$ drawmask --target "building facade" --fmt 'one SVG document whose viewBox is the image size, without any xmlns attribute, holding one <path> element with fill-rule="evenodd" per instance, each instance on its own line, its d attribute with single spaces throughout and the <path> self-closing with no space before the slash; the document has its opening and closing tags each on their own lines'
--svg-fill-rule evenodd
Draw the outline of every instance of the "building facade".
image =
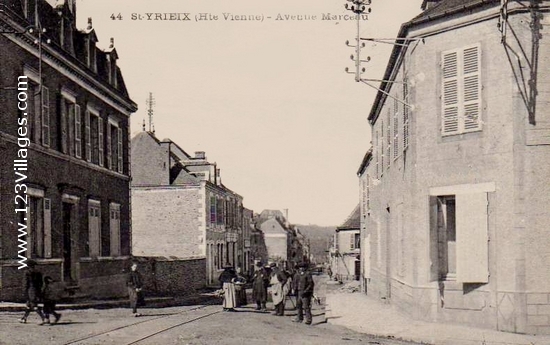
<svg viewBox="0 0 550 345">
<path fill-rule="evenodd" d="M 144 131 L 134 137 L 132 143 L 132 167 L 133 171 L 132 188 L 133 254 L 139 256 L 161 256 L 183 258 L 205 258 L 205 285 L 217 285 L 219 275 L 226 265 L 244 267 L 244 251 L 243 210 L 242 197 L 221 184 L 220 172 L 215 163 L 208 162 L 204 152 L 196 152 L 195 156 L 191 156 L 175 143 L 168 139 L 160 140 L 153 133 Z"/>
<path fill-rule="evenodd" d="M 336 228 L 333 241 L 333 247 L 330 253 L 330 261 L 331 269 L 334 278 L 340 281 L 359 280 L 361 273 L 361 263 L 360 259 L 361 251 L 360 213 L 360 209 L 358 204 L 342 225 Z"/>
<path fill-rule="evenodd" d="M 108 49 L 102 50 L 96 47 L 97 38 L 90 18 L 86 29 L 78 30 L 75 25 L 76 7 L 74 1 L 59 2 L 58 6 L 47 1 L 24 1 L 14 0 L 3 2 L 0 14 L 0 63 L 2 67 L 0 98 L 3 110 L 0 119 L 0 188 L 2 192 L 0 198 L 0 300 L 21 299 L 21 281 L 25 270 L 18 270 L 25 258 L 33 258 L 38 264 L 38 269 L 50 276 L 63 287 L 66 294 L 96 297 L 114 297 L 126 294 L 124 272 L 131 249 L 129 175 L 130 177 L 129 138 L 130 115 L 137 110 L 136 104 L 130 99 L 117 63 L 118 55 L 112 39 Z"/>
<path fill-rule="evenodd" d="M 550 97 L 550 40 L 540 32 L 548 23 L 549 1 L 423 1 L 423 13 L 402 26 L 395 46 L 369 118 L 372 129 L 372 156 L 363 173 L 369 198 L 365 222 L 370 242 L 369 293 L 384 298 L 417 318 L 466 324 L 512 332 L 550 333 L 550 240 L 546 226 L 550 221 L 547 178 L 550 174 L 550 113 L 546 110 Z"/>
</svg>

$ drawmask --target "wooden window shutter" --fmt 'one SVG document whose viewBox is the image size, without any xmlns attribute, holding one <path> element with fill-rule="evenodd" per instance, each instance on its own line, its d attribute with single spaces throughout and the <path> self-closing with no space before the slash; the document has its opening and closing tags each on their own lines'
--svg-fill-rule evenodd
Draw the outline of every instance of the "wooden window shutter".
<svg viewBox="0 0 550 345">
<path fill-rule="evenodd" d="M 90 112 L 86 109 L 85 116 L 85 131 L 86 155 L 86 160 L 91 163 L 91 147 L 92 149 L 91 142 L 91 125 L 90 120 L 91 122 L 90 116 Z"/>
<path fill-rule="evenodd" d="M 74 104 L 69 104 L 68 109 L 68 121 L 67 125 L 68 131 L 68 139 L 67 143 L 68 147 L 68 152 L 70 156 L 75 156 L 75 111 L 76 105 Z"/>
<path fill-rule="evenodd" d="M 43 212 L 44 228 L 43 226 L 44 232 L 44 258 L 52 258 L 52 242 L 51 219 L 51 199 L 44 198 L 43 203 Z"/>
<path fill-rule="evenodd" d="M 353 233 L 352 233 L 348 236 L 350 236 L 350 249 L 355 249 L 355 237 Z"/>
<path fill-rule="evenodd" d="M 109 169 L 113 169 L 112 158 L 112 137 L 111 126 L 109 122 L 107 120 L 106 125 L 107 125 L 106 130 L 107 148 L 106 146 L 107 154 L 107 166 L 105 166 Z"/>
<path fill-rule="evenodd" d="M 408 147 L 409 141 L 409 106 L 407 105 L 403 105 L 403 124 L 402 122 L 403 128 L 403 150 L 404 150 Z M 409 94 L 407 81 L 405 78 L 403 85 L 403 98 L 405 103 L 409 104 Z"/>
<path fill-rule="evenodd" d="M 457 253 L 457 281 L 465 283 L 487 283 L 489 274 L 488 271 L 488 219 L 487 214 L 488 208 L 487 193 L 477 193 L 473 194 L 460 194 L 456 195 L 456 231 Z"/>
<path fill-rule="evenodd" d="M 434 196 L 429 196 L 429 213 L 430 231 L 429 233 L 430 237 L 429 248 L 430 266 L 429 275 L 431 281 L 436 281 L 440 279 L 440 262 L 441 260 L 439 250 L 439 235 L 438 231 L 439 221 L 438 223 L 439 210 L 438 203 L 439 205 L 438 197 Z"/>
<path fill-rule="evenodd" d="M 391 120 L 392 118 L 391 114 L 391 110 L 392 109 L 388 108 L 387 116 L 386 133 L 386 141 L 387 139 L 386 146 L 386 155 L 387 163 L 386 168 L 389 168 L 391 164 L 391 159 L 392 139 L 392 132 L 391 134 L 392 128 Z"/>
<path fill-rule="evenodd" d="M 393 114 L 394 112 L 393 121 L 393 157 L 394 159 L 398 157 L 399 155 L 399 105 L 398 101 L 394 98 L 394 105 Z"/>
<path fill-rule="evenodd" d="M 42 145 L 49 147 L 50 145 L 50 124 L 49 101 L 49 91 L 47 87 L 42 86 L 41 92 L 42 114 L 41 113 L 42 119 Z"/>
<path fill-rule="evenodd" d="M 481 114 L 481 92 L 480 69 L 480 46 L 473 46 L 475 47 L 466 48 L 463 52 L 463 74 L 464 78 L 463 82 L 464 92 L 463 96 L 464 108 L 464 112 L 463 116 L 464 122 L 464 132 L 475 131 L 481 129 L 480 112 Z"/>
<path fill-rule="evenodd" d="M 74 141 L 75 149 L 75 155 L 78 159 L 82 157 L 82 137 L 81 139 L 82 132 L 82 128 L 81 121 L 82 123 L 81 114 L 81 109 L 79 105 L 75 105 L 75 143 Z"/>
<path fill-rule="evenodd" d="M 98 142 L 99 160 L 99 165 L 102 166 L 104 165 L 104 131 L 103 120 L 102 118 L 98 118 L 98 138 L 99 144 Z"/>
<path fill-rule="evenodd" d="M 443 109 L 442 120 L 442 135 L 456 134 L 459 133 L 459 100 L 458 57 L 458 51 L 455 51 L 442 54 L 443 83 L 442 100 Z"/>
<path fill-rule="evenodd" d="M 67 144 L 67 112 L 68 112 L 66 100 L 63 97 L 61 100 L 61 132 L 61 146 L 62 152 L 66 154 L 68 153 Z"/>
<path fill-rule="evenodd" d="M 117 170 L 119 173 L 123 173 L 123 141 L 122 128 L 118 128 L 118 132 L 117 137 L 118 141 L 117 146 L 118 144 L 117 151 L 118 156 L 117 159 L 118 165 Z"/>
</svg>

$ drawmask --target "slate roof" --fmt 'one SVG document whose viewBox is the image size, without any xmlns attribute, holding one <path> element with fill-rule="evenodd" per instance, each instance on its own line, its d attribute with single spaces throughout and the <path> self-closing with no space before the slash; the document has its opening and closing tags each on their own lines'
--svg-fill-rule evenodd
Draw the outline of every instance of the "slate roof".
<svg viewBox="0 0 550 345">
<path fill-rule="evenodd" d="M 343 224 L 338 227 L 337 226 L 337 231 L 348 230 L 359 230 L 360 228 L 360 205 L 358 204 L 354 209 L 352 212 L 344 222 Z"/>
<path fill-rule="evenodd" d="M 455 13 L 470 9 L 487 4 L 494 3 L 500 3 L 500 0 L 443 0 L 438 3 L 431 6 L 409 22 L 413 24 L 431 20 Z"/>
</svg>

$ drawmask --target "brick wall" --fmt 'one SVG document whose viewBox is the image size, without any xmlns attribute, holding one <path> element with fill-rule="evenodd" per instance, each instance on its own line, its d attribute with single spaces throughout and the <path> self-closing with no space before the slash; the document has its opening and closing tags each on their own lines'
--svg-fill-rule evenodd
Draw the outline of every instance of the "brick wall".
<svg viewBox="0 0 550 345">
<path fill-rule="evenodd" d="M 205 286 L 206 278 L 206 261 L 204 258 L 196 259 L 178 259 L 139 257 L 135 259 L 140 262 L 139 269 L 144 279 L 144 290 L 147 295 L 172 295 L 176 294 L 179 296 L 192 294 Z"/>
</svg>

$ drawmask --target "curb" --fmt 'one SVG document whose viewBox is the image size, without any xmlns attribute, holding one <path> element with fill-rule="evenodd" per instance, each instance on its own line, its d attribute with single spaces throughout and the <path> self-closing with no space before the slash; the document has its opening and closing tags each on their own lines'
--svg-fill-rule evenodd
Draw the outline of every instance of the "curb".
<svg viewBox="0 0 550 345">
<path fill-rule="evenodd" d="M 219 304 L 219 299 L 206 294 L 200 294 L 198 295 L 194 295 L 182 297 L 153 297 L 145 298 L 145 304 L 144 308 L 162 308 L 189 305 L 202 304 Z M 107 309 L 114 308 L 129 307 L 129 299 L 122 299 L 121 300 L 99 301 L 86 301 L 79 303 L 61 303 L 56 305 L 56 310 L 72 310 L 95 309 Z M 22 312 L 26 310 L 26 307 L 25 303 L 11 303 L 4 305 L 0 301 L 0 312 Z"/>
</svg>

